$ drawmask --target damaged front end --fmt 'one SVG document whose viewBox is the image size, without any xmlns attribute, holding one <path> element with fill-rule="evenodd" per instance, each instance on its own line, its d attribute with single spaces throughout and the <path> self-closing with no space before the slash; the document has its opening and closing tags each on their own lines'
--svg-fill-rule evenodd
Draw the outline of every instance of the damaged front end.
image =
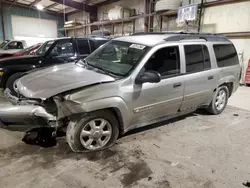
<svg viewBox="0 0 250 188">
<path fill-rule="evenodd" d="M 68 117 L 71 113 L 65 105 L 63 105 L 63 98 L 59 97 L 55 97 L 43 100 L 39 99 L 29 99 L 20 96 L 19 98 L 12 96 L 9 91 L 5 91 L 5 95 L 14 106 L 0 107 L 0 125 L 4 128 L 9 130 L 20 131 L 26 131 L 34 128 L 43 127 L 51 127 L 57 130 L 61 129 L 67 125 L 68 121 Z"/>
</svg>

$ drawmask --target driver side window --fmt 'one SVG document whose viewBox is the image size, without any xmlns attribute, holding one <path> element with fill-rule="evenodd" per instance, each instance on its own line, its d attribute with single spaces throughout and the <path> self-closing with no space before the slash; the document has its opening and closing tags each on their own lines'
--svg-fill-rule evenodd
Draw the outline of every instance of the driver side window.
<svg viewBox="0 0 250 188">
<path fill-rule="evenodd" d="M 180 74 L 180 58 L 179 47 L 177 46 L 173 46 L 171 47 L 167 47 L 160 49 L 153 54 L 144 67 L 145 71 L 149 71 L 149 70 L 158 72 L 159 74 L 160 72 L 161 77 L 164 78 L 176 76 Z"/>
<path fill-rule="evenodd" d="M 59 41 L 54 47 L 51 52 L 50 52 L 52 56 L 58 56 L 62 57 L 73 56 L 74 54 L 74 50 L 72 42 L 69 40 L 61 40 L 63 41 Z"/>
</svg>

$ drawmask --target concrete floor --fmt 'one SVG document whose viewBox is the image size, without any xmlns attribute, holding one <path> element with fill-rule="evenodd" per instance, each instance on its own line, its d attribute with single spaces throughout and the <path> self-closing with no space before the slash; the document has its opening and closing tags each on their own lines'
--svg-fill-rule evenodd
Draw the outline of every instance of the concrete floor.
<svg viewBox="0 0 250 188">
<path fill-rule="evenodd" d="M 168 122 L 151 126 L 147 128 L 137 130 L 119 139 L 114 147 L 109 150 L 97 153 L 87 154 L 75 154 L 71 152 L 63 138 L 59 139 L 59 144 L 52 148 L 41 148 L 37 146 L 26 145 L 20 141 L 22 134 L 17 132 L 11 132 L 4 130 L 0 130 L 0 188 L 64 188 L 68 187 L 73 188 L 117 188 L 119 187 L 162 188 L 237 188 L 244 187 L 242 183 L 250 180 L 250 141 L 249 137 L 250 133 L 250 87 L 241 87 L 228 103 L 233 106 L 228 106 L 224 113 L 218 116 L 213 116 L 202 113 L 194 114 Z M 5 105 L 1 100 L 0 105 Z"/>
</svg>

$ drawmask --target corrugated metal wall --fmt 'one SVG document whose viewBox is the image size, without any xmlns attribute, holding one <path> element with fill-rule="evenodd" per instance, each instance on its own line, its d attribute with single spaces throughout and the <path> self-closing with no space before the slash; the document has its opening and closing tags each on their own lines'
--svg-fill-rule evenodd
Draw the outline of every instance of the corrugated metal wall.
<svg viewBox="0 0 250 188">
<path fill-rule="evenodd" d="M 14 15 L 23 16 L 28 17 L 39 18 L 39 12 L 35 10 L 31 9 L 24 8 L 20 7 L 15 7 L 8 5 L 3 5 L 2 8 L 3 8 L 4 20 L 6 39 L 11 39 L 13 38 L 12 31 L 11 16 Z M 63 28 L 64 23 L 63 18 L 63 17 L 52 15 L 42 11 L 41 10 L 40 15 L 41 19 L 55 20 L 57 21 L 58 29 Z M 58 37 L 60 37 L 64 36 L 64 32 L 58 30 Z M 1 36 L 2 28 L 0 32 L 0 38 Z M 0 27 L 1 29 L 1 25 Z"/>
</svg>

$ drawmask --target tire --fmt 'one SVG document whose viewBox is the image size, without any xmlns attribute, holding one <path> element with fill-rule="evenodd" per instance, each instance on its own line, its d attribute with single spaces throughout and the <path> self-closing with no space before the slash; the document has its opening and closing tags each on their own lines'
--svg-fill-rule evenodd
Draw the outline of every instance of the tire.
<svg viewBox="0 0 250 188">
<path fill-rule="evenodd" d="M 110 111 L 106 110 L 101 110 L 103 111 L 98 111 L 94 112 L 84 115 L 79 115 L 71 120 L 67 128 L 66 135 L 67 141 L 72 151 L 77 152 L 83 152 L 98 151 L 106 149 L 110 147 L 114 144 L 117 139 L 119 135 L 119 125 L 117 120 L 115 116 Z M 105 120 L 107 124 L 103 127 L 102 131 L 92 129 L 93 122 L 98 123 L 99 119 L 101 124 L 103 122 L 100 120 Z M 111 131 L 110 135 L 106 137 L 102 135 L 103 131 L 104 131 L 108 132 L 110 129 Z M 101 138 L 102 141 L 103 145 L 99 142 Z M 86 132 L 90 135 L 86 136 Z M 91 141 L 91 145 L 87 144 L 88 142 L 90 143 Z M 100 125 L 96 127 L 100 127 Z M 91 135 L 89 133 L 92 132 Z M 104 139 L 102 138 L 105 137 Z"/>
<path fill-rule="evenodd" d="M 17 72 L 19 73 L 16 73 L 10 76 L 6 83 L 6 88 L 8 88 L 10 90 L 11 94 L 17 97 L 18 94 L 17 93 L 14 88 L 14 85 L 15 81 L 23 76 L 23 73 L 21 72 Z"/>
<path fill-rule="evenodd" d="M 216 115 L 221 114 L 224 110 L 226 108 L 229 96 L 229 90 L 227 86 L 220 86 L 216 91 L 214 94 L 213 99 L 211 103 L 207 109 L 208 112 L 214 115 Z M 225 93 L 225 98 L 219 102 L 218 97 L 221 93 Z M 223 101 L 223 105 L 221 104 Z M 222 105 L 219 105 L 220 104 Z"/>
<path fill-rule="evenodd" d="M 181 6 L 180 0 L 160 0 L 156 2 L 155 9 L 156 13 L 157 11 L 168 10 L 174 10 L 180 7 L 180 4 Z"/>
</svg>

